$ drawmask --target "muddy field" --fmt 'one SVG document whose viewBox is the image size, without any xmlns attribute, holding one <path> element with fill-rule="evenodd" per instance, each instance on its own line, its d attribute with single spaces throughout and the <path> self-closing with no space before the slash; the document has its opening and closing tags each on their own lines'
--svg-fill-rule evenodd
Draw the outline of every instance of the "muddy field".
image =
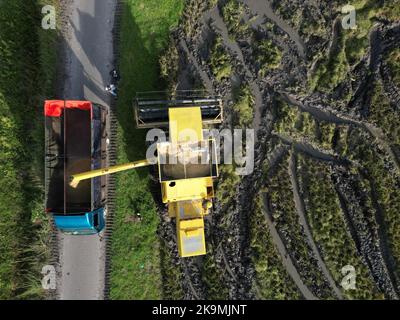
<svg viewBox="0 0 400 320">
<path fill-rule="evenodd" d="M 251 175 L 238 177 L 232 165 L 222 165 L 214 210 L 206 224 L 208 253 L 205 257 L 179 260 L 172 236 L 175 224 L 164 217 L 158 231 L 163 241 L 164 294 L 167 298 L 248 299 L 397 299 L 400 292 L 400 207 L 400 132 L 399 95 L 400 31 L 398 1 L 355 1 L 357 29 L 343 29 L 341 9 L 348 1 L 270 1 L 248 0 L 208 1 L 188 0 L 180 26 L 171 34 L 171 44 L 161 61 L 161 71 L 171 89 L 206 89 L 224 97 L 225 120 L 221 128 L 254 128 L 256 135 L 255 169 Z M 340 284 L 347 273 L 341 269 L 349 265 L 356 273 L 355 289 L 346 289 Z"/>
</svg>

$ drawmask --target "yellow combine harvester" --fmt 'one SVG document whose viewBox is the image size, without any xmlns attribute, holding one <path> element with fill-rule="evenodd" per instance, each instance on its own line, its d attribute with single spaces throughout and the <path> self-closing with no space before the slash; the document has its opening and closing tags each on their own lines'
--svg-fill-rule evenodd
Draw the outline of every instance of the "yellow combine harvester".
<svg viewBox="0 0 400 320">
<path fill-rule="evenodd" d="M 157 164 L 158 170 L 158 177 L 161 187 L 162 201 L 167 204 L 169 217 L 176 218 L 177 243 L 180 257 L 188 257 L 206 254 L 204 226 L 204 218 L 212 207 L 212 200 L 214 196 L 213 179 L 218 176 L 218 171 L 216 149 L 214 140 L 203 138 L 203 124 L 217 124 L 222 122 L 222 100 L 218 97 L 206 95 L 195 92 L 177 92 L 173 98 L 154 99 L 154 93 L 138 95 L 135 106 L 136 123 L 138 128 L 168 127 L 170 140 L 157 143 L 157 153 L 155 158 L 143 160 L 73 175 L 70 184 L 76 186 L 83 180 L 149 165 Z"/>
</svg>

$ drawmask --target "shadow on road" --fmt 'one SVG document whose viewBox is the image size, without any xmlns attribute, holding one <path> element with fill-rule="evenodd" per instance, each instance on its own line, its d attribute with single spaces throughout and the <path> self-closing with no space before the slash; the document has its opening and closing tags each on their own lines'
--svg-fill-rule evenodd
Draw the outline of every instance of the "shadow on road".
<svg viewBox="0 0 400 320">
<path fill-rule="evenodd" d="M 108 105 L 110 97 L 108 93 L 104 90 L 105 86 L 109 84 L 110 80 L 109 72 L 114 68 L 111 61 L 105 61 L 105 57 L 108 53 L 101 52 L 107 50 L 109 44 L 103 41 L 108 37 L 104 35 L 112 29 L 113 25 L 104 25 L 104 33 L 99 32 L 98 17 L 103 17 L 108 13 L 105 13 L 105 6 L 101 5 L 99 1 L 95 1 L 93 15 L 76 8 L 75 19 L 71 18 L 69 22 L 73 33 L 72 37 L 76 39 L 72 44 L 79 44 L 76 46 L 67 46 L 70 53 L 70 60 L 69 66 L 71 69 L 72 78 L 69 84 L 65 89 L 66 98 L 86 99 L 94 102 L 98 102 L 104 105 Z M 110 20 L 105 23 L 111 24 Z"/>
</svg>

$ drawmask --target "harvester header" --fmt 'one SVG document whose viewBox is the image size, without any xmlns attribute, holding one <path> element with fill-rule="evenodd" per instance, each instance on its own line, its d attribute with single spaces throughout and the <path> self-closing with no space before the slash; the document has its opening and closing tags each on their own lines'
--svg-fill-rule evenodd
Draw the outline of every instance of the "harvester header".
<svg viewBox="0 0 400 320">
<path fill-rule="evenodd" d="M 171 94 L 164 92 L 144 92 L 138 93 L 134 102 L 134 110 L 137 128 L 150 128 L 168 126 L 170 121 L 168 112 L 170 108 L 189 107 L 199 107 L 201 112 L 202 120 L 202 124 L 220 124 L 223 120 L 223 113 L 222 100 L 220 96 L 208 94 L 206 91 L 200 90 L 193 91 L 178 91 L 173 94 Z"/>
</svg>

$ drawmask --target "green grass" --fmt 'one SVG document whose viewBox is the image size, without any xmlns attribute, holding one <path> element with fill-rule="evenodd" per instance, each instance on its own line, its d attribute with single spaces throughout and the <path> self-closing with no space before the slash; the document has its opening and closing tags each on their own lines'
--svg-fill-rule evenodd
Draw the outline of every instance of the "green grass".
<svg viewBox="0 0 400 320">
<path fill-rule="evenodd" d="M 264 299 L 292 300 L 301 298 L 301 294 L 293 281 L 290 277 L 283 265 L 282 259 L 279 254 L 273 242 L 269 232 L 267 223 L 261 209 L 262 205 L 260 195 L 256 200 L 256 207 L 250 217 L 250 245 L 252 252 L 252 261 L 254 265 L 256 273 L 254 285 L 257 286 L 260 296 L 257 298 Z"/>
<path fill-rule="evenodd" d="M 399 19 L 400 15 L 399 8 L 400 6 L 398 1 L 395 3 L 386 3 L 382 6 L 377 2 L 373 0 L 360 0 L 349 3 L 356 8 L 356 19 L 357 29 L 344 30 L 340 28 L 339 32 L 337 48 L 333 51 L 329 57 L 323 56 L 318 63 L 318 67 L 314 73 L 309 79 L 309 83 L 311 91 L 316 90 L 326 92 L 330 92 L 341 82 L 347 77 L 351 66 L 359 62 L 362 57 L 366 54 L 369 43 L 369 34 L 377 18 L 384 18 L 390 21 L 395 21 Z M 338 1 L 336 5 L 338 11 L 347 1 Z"/>
<path fill-rule="evenodd" d="M 237 128 L 249 128 L 252 123 L 254 115 L 254 98 L 249 87 L 242 85 L 234 94 L 234 103 L 233 107 L 234 115 L 234 123 Z"/>
<path fill-rule="evenodd" d="M 227 79 L 232 75 L 232 70 L 231 59 L 229 55 L 226 51 L 223 45 L 223 41 L 221 37 L 217 36 L 211 51 L 210 66 L 213 73 L 215 77 L 218 81 L 222 81 L 223 79 Z"/>
<path fill-rule="evenodd" d="M 281 100 L 277 100 L 276 111 L 277 118 L 274 124 L 274 130 L 281 134 L 288 134 L 294 138 L 298 139 L 305 138 L 303 139 L 315 140 L 316 133 L 317 127 L 317 122 L 310 114 L 306 112 L 302 112 L 296 107 L 290 106 L 285 102 Z"/>
<path fill-rule="evenodd" d="M 298 141 L 304 141 L 316 147 L 322 147 L 323 149 L 330 150 L 333 148 L 333 138 L 337 125 L 333 123 L 329 123 L 325 121 L 317 121 L 309 112 L 304 112 L 297 107 L 288 105 L 287 103 L 281 100 L 277 100 L 276 107 L 276 119 L 274 122 L 273 127 L 274 131 L 280 134 L 287 135 Z"/>
<path fill-rule="evenodd" d="M 347 135 L 348 145 L 347 156 L 351 159 L 358 159 L 363 166 L 368 178 L 375 183 L 377 202 L 382 211 L 385 224 L 385 229 L 387 240 L 397 267 L 396 272 L 398 273 L 398 266 L 400 266 L 400 217 L 398 213 L 400 210 L 400 189 L 397 187 L 400 179 L 400 174 L 388 170 L 387 161 L 382 156 L 382 151 L 378 150 L 374 143 L 365 144 L 365 138 L 373 142 L 373 138 L 369 135 L 361 132 L 360 129 L 353 129 Z"/>
<path fill-rule="evenodd" d="M 120 127 L 118 131 L 118 162 L 123 163 L 145 158 L 145 131 L 135 129 L 135 125 L 132 107 L 132 101 L 137 91 L 147 91 L 164 89 L 164 82 L 160 80 L 159 59 L 168 42 L 170 28 L 177 24 L 184 5 L 182 0 L 167 0 L 163 1 L 149 0 L 144 1 L 128 0 L 125 5 L 122 19 L 120 48 L 121 56 L 119 63 L 121 75 L 120 94 L 117 108 Z M 162 298 L 160 247 L 159 239 L 156 233 L 159 222 L 159 218 L 155 202 L 149 187 L 150 181 L 147 168 L 122 173 L 117 177 L 117 208 L 113 234 L 112 257 L 111 292 L 111 299 L 157 299 Z M 129 217 L 141 212 L 143 220 L 139 222 L 130 222 Z"/>
<path fill-rule="evenodd" d="M 241 3 L 236 0 L 228 0 L 224 5 L 222 9 L 222 16 L 225 23 L 226 23 L 229 35 L 235 39 L 241 38 L 245 38 L 251 35 L 251 29 L 249 24 L 244 22 L 243 17 L 245 10 L 245 4 Z"/>
<path fill-rule="evenodd" d="M 342 30 L 338 40 L 337 48 L 333 51 L 329 57 L 324 57 L 317 63 L 319 63 L 318 67 L 312 76 L 309 81 L 310 91 L 319 90 L 324 92 L 328 92 L 334 89 L 338 84 L 344 80 L 349 69 L 348 62 L 346 58 L 345 43 L 345 38 Z"/>
<path fill-rule="evenodd" d="M 315 293 L 320 299 L 329 299 L 333 297 L 331 290 L 327 286 L 323 273 L 317 267 L 317 262 L 313 255 L 302 226 L 299 221 L 299 217 L 295 205 L 292 186 L 289 175 L 288 168 L 288 155 L 286 155 L 282 161 L 278 164 L 274 175 L 270 177 L 266 180 L 266 193 L 271 205 L 271 213 L 275 224 L 283 239 L 290 239 L 286 243 L 286 248 L 292 258 L 303 281 L 306 286 L 318 288 L 319 294 Z"/>
<path fill-rule="evenodd" d="M 400 145 L 400 117 L 399 113 L 395 110 L 386 96 L 384 92 L 383 87 L 381 80 L 376 80 L 374 88 L 372 94 L 371 102 L 369 110 L 368 120 L 376 125 L 382 129 L 386 136 L 389 143 L 394 144 Z"/>
<path fill-rule="evenodd" d="M 389 66 L 392 78 L 394 82 L 397 87 L 400 87 L 400 48 L 394 48 L 393 50 L 389 52 L 388 57 L 387 55 L 386 60 Z"/>
<path fill-rule="evenodd" d="M 254 51 L 256 62 L 259 64 L 260 68 L 258 72 L 261 77 L 265 77 L 269 71 L 277 68 L 280 66 L 282 58 L 282 53 L 278 47 L 269 39 L 265 39 L 254 42 Z"/>
<path fill-rule="evenodd" d="M 49 256 L 46 247 L 49 231 L 49 224 L 43 209 L 43 119 L 42 108 L 43 98 L 51 96 L 53 92 L 52 84 L 55 77 L 55 65 L 56 53 L 54 45 L 57 37 L 56 30 L 41 30 L 41 6 L 44 1 L 32 1 L 15 0 L 0 3 L 0 63 L 1 67 L 0 80 L 0 183 L 1 187 L 0 202 L 0 299 L 32 299 L 43 298 L 44 294 L 40 285 L 40 271 Z M 57 5 L 57 0 L 52 0 L 45 3 Z"/>
</svg>

